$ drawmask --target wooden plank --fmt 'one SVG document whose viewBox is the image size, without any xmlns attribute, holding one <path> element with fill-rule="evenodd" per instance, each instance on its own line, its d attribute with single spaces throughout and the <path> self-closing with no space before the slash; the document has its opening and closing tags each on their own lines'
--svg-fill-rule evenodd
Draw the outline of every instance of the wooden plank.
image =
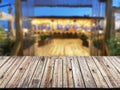
<svg viewBox="0 0 120 90">
<path fill-rule="evenodd" d="M 1 61 L 11 56 L 0 56 L 0 61 Z"/>
<path fill-rule="evenodd" d="M 0 68 L 9 60 L 10 56 L 1 56 L 0 59 Z"/>
<path fill-rule="evenodd" d="M 110 70 L 111 68 L 112 73 L 113 71 L 115 75 L 116 73 L 116 78 L 117 76 L 119 80 L 120 78 L 120 74 L 119 69 L 118 71 L 110 61 L 111 58 L 107 57 L 104 57 L 105 61 L 104 62 L 109 68 Z"/>
<path fill-rule="evenodd" d="M 120 60 L 120 56 L 114 56 L 117 58 Z"/>
<path fill-rule="evenodd" d="M 96 88 L 97 87 L 95 82 L 89 69 L 85 59 L 84 57 L 78 57 L 78 61 L 81 69 L 81 73 L 82 72 L 85 85 L 86 88 Z"/>
<path fill-rule="evenodd" d="M 3 74 L 4 75 L 14 62 L 14 60 L 17 58 L 15 57 L 10 57 L 10 58 L 0 69 L 0 76 L 1 78 Z"/>
<path fill-rule="evenodd" d="M 62 88 L 63 81 L 62 83 L 63 79 L 62 81 L 63 77 L 62 79 L 63 74 L 62 76 L 63 72 L 62 74 L 63 70 L 62 69 L 62 61 L 64 61 L 60 58 L 58 56 L 55 60 L 54 73 L 53 74 L 52 87 L 55 88 Z"/>
<path fill-rule="evenodd" d="M 114 78 L 111 74 L 111 73 L 107 68 L 104 63 L 103 58 L 99 56 L 95 57 L 93 57 L 94 61 L 96 64 L 98 68 L 101 72 L 105 80 L 109 87 L 110 88 L 114 88 L 118 86 L 118 85 Z"/>
<path fill-rule="evenodd" d="M 48 57 L 46 66 L 43 76 L 42 81 L 40 87 L 42 88 L 45 87 L 43 88 L 48 88 L 52 87 L 53 73 L 54 69 L 54 65 L 55 57 Z"/>
<path fill-rule="evenodd" d="M 116 56 L 114 57 L 117 62 L 120 63 L 120 57 Z"/>
<path fill-rule="evenodd" d="M 57 57 L 32 57 L 28 56 L 24 57 L 18 57 L 12 57 L 8 58 L 6 57 L 2 60 L 6 60 L 5 61 L 0 69 L 0 88 L 17 88 L 15 87 L 22 88 L 40 88 L 38 87 L 45 88 L 51 88 L 49 87 L 56 88 L 63 88 L 61 87 L 68 88 L 97 88 L 119 88 L 120 86 L 120 72 L 119 68 L 120 68 L 119 58 L 115 56 L 103 57 L 99 56 L 95 57 L 80 57 L 82 56 L 76 57 L 67 57 L 63 56 Z M 1 60 L 1 56 L 0 58 Z"/>
<path fill-rule="evenodd" d="M 101 74 L 101 73 L 97 67 L 93 60 L 90 56 L 84 58 L 86 59 L 86 60 L 90 70 L 96 83 L 98 89 L 99 88 L 108 88 L 108 86 L 106 82 Z"/>
<path fill-rule="evenodd" d="M 39 61 L 35 71 L 34 72 L 34 73 L 29 85 L 30 88 L 39 88 L 40 87 L 41 79 L 42 81 L 42 76 L 44 72 L 44 69 L 46 65 L 47 59 L 47 57 L 39 57 Z"/>
<path fill-rule="evenodd" d="M 85 87 L 84 84 L 81 72 L 80 71 L 80 70 L 77 59 L 74 57 L 69 57 L 69 60 L 71 60 L 72 67 L 73 75 L 74 80 L 75 88 L 84 88 Z"/>
<path fill-rule="evenodd" d="M 104 56 L 103 59 L 104 57 L 104 63 L 106 66 L 110 71 L 112 75 L 120 87 L 120 74 L 110 62 L 111 61 L 107 60 L 108 58 Z"/>
<path fill-rule="evenodd" d="M 16 61 L 15 59 L 13 66 L 12 64 L 11 66 L 7 72 L 2 75 L 3 76 L 0 80 L 0 88 L 4 88 L 9 81 L 12 77 L 19 66 L 20 66 L 24 59 L 24 57 L 17 57 Z"/>
<path fill-rule="evenodd" d="M 32 59 L 29 65 L 22 78 L 21 79 L 21 80 L 18 86 L 16 87 L 21 88 L 28 88 L 29 86 L 30 81 L 34 73 L 34 69 L 35 70 L 39 60 L 38 57 L 31 57 Z"/>
<path fill-rule="evenodd" d="M 63 59 L 63 88 L 74 88 L 73 76 L 71 63 L 69 58 L 62 56 L 64 57 L 59 57 Z"/>
<path fill-rule="evenodd" d="M 119 63 L 115 60 L 113 56 L 109 57 L 107 57 L 111 63 L 116 69 L 119 73 L 120 75 L 120 63 Z"/>
<path fill-rule="evenodd" d="M 32 59 L 30 56 L 26 56 L 24 61 L 21 65 L 17 70 L 14 75 L 11 79 L 6 86 L 6 88 L 16 88 L 18 85 L 25 71 L 30 63 Z"/>
<path fill-rule="evenodd" d="M 120 58 L 117 56 L 111 56 L 114 60 L 116 63 L 120 64 Z"/>
</svg>

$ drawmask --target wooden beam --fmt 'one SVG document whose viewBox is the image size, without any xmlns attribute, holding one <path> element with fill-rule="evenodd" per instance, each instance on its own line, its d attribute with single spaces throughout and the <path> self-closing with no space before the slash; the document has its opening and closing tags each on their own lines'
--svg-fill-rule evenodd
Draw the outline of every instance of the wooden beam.
<svg viewBox="0 0 120 90">
<path fill-rule="evenodd" d="M 21 3 L 20 5 L 21 1 L 22 0 L 15 0 L 15 16 L 16 30 L 16 41 L 19 42 L 23 42 L 23 37 L 22 24 L 21 10 Z M 23 45 L 21 45 L 21 47 L 20 51 L 21 55 L 23 54 L 23 50 L 22 49 Z"/>
<path fill-rule="evenodd" d="M 99 0 L 99 2 L 106 2 L 106 0 Z"/>
<path fill-rule="evenodd" d="M 105 31 L 105 34 L 104 39 L 106 43 L 107 41 L 110 37 L 111 30 L 112 22 L 111 24 L 112 20 L 112 0 L 106 0 L 106 8 L 105 21 L 105 29 L 104 27 Z"/>
<path fill-rule="evenodd" d="M 14 38 L 15 38 L 15 33 L 13 25 L 13 20 L 8 20 L 8 29 L 9 33 L 8 31 L 8 37 L 9 39 Z M 12 7 L 10 5 L 8 9 L 10 15 L 12 15 Z"/>
<path fill-rule="evenodd" d="M 104 46 L 103 51 L 103 55 L 106 55 L 106 49 L 107 45 L 106 47 L 107 43 L 106 45 L 108 39 L 111 37 L 111 33 L 112 23 L 111 24 L 112 20 L 112 0 L 106 0 L 105 4 L 106 2 L 106 9 L 105 18 L 104 25 L 105 23 L 104 28 L 104 37 L 103 44 Z"/>
<path fill-rule="evenodd" d="M 64 7 L 77 8 L 83 7 L 86 8 L 92 8 L 94 6 L 90 4 L 86 5 L 68 5 L 70 4 L 66 5 L 46 5 L 48 4 L 44 5 L 35 4 L 34 7 Z"/>
<path fill-rule="evenodd" d="M 112 10 L 112 19 L 111 24 L 112 24 L 111 28 L 111 32 L 110 36 L 115 35 L 115 15 L 114 17 L 115 13 L 113 9 Z"/>
</svg>

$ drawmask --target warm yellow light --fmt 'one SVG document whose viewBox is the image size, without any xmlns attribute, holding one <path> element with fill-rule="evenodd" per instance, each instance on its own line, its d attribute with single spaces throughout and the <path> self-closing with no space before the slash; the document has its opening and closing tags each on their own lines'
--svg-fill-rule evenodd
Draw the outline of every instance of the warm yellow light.
<svg viewBox="0 0 120 90">
<path fill-rule="evenodd" d="M 26 33 L 28 32 L 28 29 L 27 28 L 23 28 L 23 32 Z"/>
<path fill-rule="evenodd" d="M 92 25 L 95 26 L 95 24 Z"/>
<path fill-rule="evenodd" d="M 62 25 L 64 23 L 62 22 L 58 22 L 58 24 Z"/>
<path fill-rule="evenodd" d="M 31 24 L 34 24 L 36 22 L 33 20 L 32 19 Z"/>
<path fill-rule="evenodd" d="M 101 30 L 99 30 L 99 34 L 102 34 L 104 32 Z"/>
<path fill-rule="evenodd" d="M 43 29 L 43 32 L 46 32 L 46 29 Z"/>
<path fill-rule="evenodd" d="M 85 30 L 82 30 L 82 32 L 85 32 Z"/>
<path fill-rule="evenodd" d="M 32 20 L 32 24 L 37 25 L 35 24 L 40 24 L 40 21 L 36 20 Z"/>
</svg>

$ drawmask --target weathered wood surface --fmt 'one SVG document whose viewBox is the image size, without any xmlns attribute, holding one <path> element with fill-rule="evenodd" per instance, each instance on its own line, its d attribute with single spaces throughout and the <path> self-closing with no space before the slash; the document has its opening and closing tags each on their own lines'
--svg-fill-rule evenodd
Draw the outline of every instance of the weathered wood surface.
<svg viewBox="0 0 120 90">
<path fill-rule="evenodd" d="M 40 56 L 34 56 L 36 57 L 30 56 L 25 56 L 21 57 L 11 56 L 6 57 L 1 56 L 0 59 L 0 88 L 120 88 L 120 57 L 118 56 L 111 56 L 107 57 L 95 56 L 89 57 L 91 56 L 73 56 L 75 57 L 67 56 L 69 57 L 61 56 L 57 56 L 53 57 L 47 56 L 46 57 Z"/>
</svg>

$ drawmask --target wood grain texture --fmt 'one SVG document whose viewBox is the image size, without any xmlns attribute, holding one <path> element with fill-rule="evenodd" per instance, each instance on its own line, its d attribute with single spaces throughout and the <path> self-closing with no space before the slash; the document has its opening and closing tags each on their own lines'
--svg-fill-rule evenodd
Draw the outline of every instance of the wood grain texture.
<svg viewBox="0 0 120 90">
<path fill-rule="evenodd" d="M 112 75 L 113 77 L 114 75 L 114 78 L 118 85 L 120 86 L 120 82 L 119 78 L 120 80 L 120 75 L 119 71 L 117 71 L 115 67 L 111 64 L 107 57 L 104 57 L 105 61 L 104 59 L 104 63 L 107 67 L 109 71 L 110 69 L 110 71 Z"/>
<path fill-rule="evenodd" d="M 52 84 L 53 89 L 54 88 L 58 87 L 58 88 L 62 87 L 63 81 L 62 83 L 63 79 L 62 81 L 63 77 L 62 79 L 63 74 L 62 76 L 63 73 L 62 70 L 63 72 L 62 67 L 62 61 L 64 61 L 60 58 L 58 56 L 55 60 L 54 70 Z"/>
<path fill-rule="evenodd" d="M 78 63 L 77 59 L 74 57 L 69 57 L 69 60 L 71 60 L 72 67 L 73 75 L 75 86 L 77 88 L 81 88 L 79 87 L 84 88 L 85 87 L 82 76 Z"/>
<path fill-rule="evenodd" d="M 1 55 L 0 60 L 1 64 L 0 69 L 0 88 L 120 88 L 120 58 L 116 56 L 103 57 L 101 56 L 91 56 L 93 57 L 87 56 L 52 56 L 26 56 L 12 56 L 2 57 Z"/>
<path fill-rule="evenodd" d="M 53 75 L 54 69 L 55 57 L 50 58 L 52 57 L 48 57 L 46 66 L 43 76 L 42 81 L 40 87 L 43 88 L 43 87 L 47 88 L 51 88 L 52 87 Z"/>
<path fill-rule="evenodd" d="M 39 57 L 39 61 L 36 68 L 32 77 L 32 79 L 29 86 L 31 88 L 37 88 L 35 87 L 39 88 L 40 86 L 40 85 L 42 78 L 45 66 L 47 61 L 47 56 L 46 59 L 43 57 Z"/>
<path fill-rule="evenodd" d="M 66 88 L 73 88 L 74 86 L 73 76 L 73 72 L 71 62 L 69 58 L 67 57 L 61 57 L 63 60 L 63 87 Z"/>
<path fill-rule="evenodd" d="M 16 71 L 23 61 L 25 57 L 17 57 L 17 58 L 13 64 L 14 65 L 10 65 L 12 66 L 7 70 L 9 71 L 6 71 L 2 76 L 4 77 L 0 79 L 0 88 L 4 88 L 9 81 L 12 77 Z"/>
<path fill-rule="evenodd" d="M 101 72 L 101 73 L 103 76 L 105 80 L 108 85 L 109 88 L 114 88 L 118 86 L 118 85 L 111 73 L 111 72 L 106 66 L 106 64 L 105 66 L 103 59 L 104 61 L 103 57 L 97 56 L 98 57 L 93 57 L 94 61 Z"/>
<path fill-rule="evenodd" d="M 8 56 L 0 56 L 0 68 L 7 62 L 10 57 Z"/>
<path fill-rule="evenodd" d="M 88 65 L 92 74 L 98 88 L 103 88 L 101 87 L 105 88 L 109 87 L 108 86 L 104 78 L 101 74 L 101 73 L 96 65 L 91 57 L 85 57 Z"/>
<path fill-rule="evenodd" d="M 26 58 L 25 56 L 25 59 L 21 65 L 17 70 L 12 78 L 6 86 L 6 88 L 16 88 L 18 85 L 25 71 L 28 67 L 29 63 L 30 65 L 31 59 L 28 55 Z"/>
<path fill-rule="evenodd" d="M 37 57 L 31 57 L 32 61 L 30 63 L 23 76 L 21 79 L 20 84 L 19 82 L 18 87 L 22 88 L 26 88 L 29 87 L 29 84 L 34 73 L 36 67 L 39 60 L 39 58 Z"/>
<path fill-rule="evenodd" d="M 78 61 L 80 66 L 83 77 L 86 89 L 87 88 L 93 88 L 97 87 L 95 82 L 90 71 L 88 66 L 84 57 L 78 57 Z"/>
</svg>

